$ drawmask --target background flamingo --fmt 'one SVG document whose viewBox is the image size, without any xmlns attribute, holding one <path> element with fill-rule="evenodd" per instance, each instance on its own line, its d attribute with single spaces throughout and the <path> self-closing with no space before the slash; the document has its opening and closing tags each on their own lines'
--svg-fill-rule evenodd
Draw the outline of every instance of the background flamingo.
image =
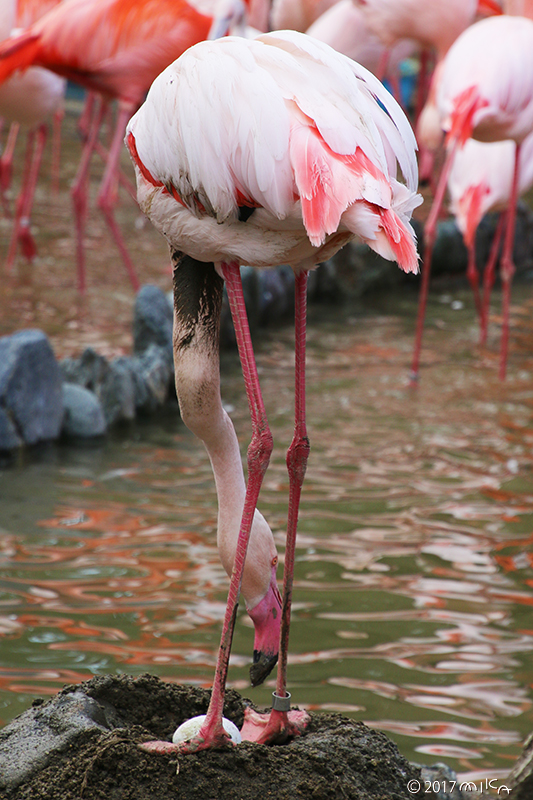
<svg viewBox="0 0 533 800">
<path fill-rule="evenodd" d="M 436 102 L 443 128 L 447 133 L 447 154 L 432 208 L 425 227 L 425 245 L 423 273 L 411 376 L 412 381 L 417 381 L 432 253 L 436 232 L 436 224 L 444 196 L 448 176 L 456 153 L 470 137 L 488 142 L 511 139 L 516 143 L 514 169 L 501 263 L 503 295 L 503 316 L 499 376 L 505 378 L 508 346 L 510 290 L 514 268 L 512 257 L 519 180 L 520 152 L 523 140 L 533 131 L 533 22 L 526 18 L 505 15 L 481 21 L 464 31 L 451 48 L 443 61 L 436 88 Z"/>
<path fill-rule="evenodd" d="M 418 48 L 416 43 L 408 39 L 400 40 L 390 48 L 385 47 L 381 40 L 368 26 L 363 11 L 351 0 L 339 0 L 323 14 L 305 31 L 310 35 L 330 45 L 340 52 L 358 62 L 375 74 L 379 73 L 385 61 L 386 65 L 381 78 L 389 81 L 396 99 L 401 103 L 401 94 L 399 81 L 400 65 L 403 60 L 414 55 Z"/>
<path fill-rule="evenodd" d="M 185 49 L 208 36 L 218 18 L 202 14 L 184 0 L 134 0 L 65 0 L 27 29 L 0 46 L 0 83 L 12 75 L 14 71 L 36 65 L 50 69 L 90 90 L 98 92 L 104 99 L 92 118 L 73 191 L 77 238 L 78 285 L 82 293 L 85 288 L 85 258 L 83 244 L 86 210 L 87 182 L 90 160 L 105 111 L 105 103 L 115 99 L 119 101 L 115 129 L 97 200 L 117 244 L 132 284 L 137 289 L 140 283 L 114 215 L 118 166 L 126 123 L 141 103 L 153 79 Z M 223 12 L 227 14 L 228 6 L 225 2 Z"/>
<path fill-rule="evenodd" d="M 266 720 L 250 714 L 243 730 L 244 738 L 270 743 L 300 731 L 306 716 L 290 710 L 286 673 L 297 516 L 309 449 L 305 417 L 305 352 L 307 271 L 356 236 L 409 272 L 418 271 L 418 257 L 409 218 L 418 202 L 414 135 L 400 107 L 370 72 L 315 39 L 293 31 L 282 31 L 247 40 L 234 37 L 195 45 L 156 79 L 143 106 L 129 122 L 126 141 L 135 165 L 140 206 L 169 242 L 174 269 L 175 325 L 174 348 L 177 389 L 183 421 L 204 441 L 212 463 L 219 502 L 218 543 L 222 562 L 232 577 L 208 716 L 195 737 L 177 746 L 187 751 L 228 743 L 221 721 L 227 670 L 240 587 L 249 608 L 275 586 L 275 551 L 270 530 L 255 508 L 273 446 L 259 384 L 244 305 L 239 264 L 264 267 L 286 262 L 295 272 L 295 434 L 286 456 L 289 475 L 289 507 L 278 669 L 273 708 Z M 252 439 L 248 452 L 248 482 L 245 490 L 236 432 L 221 404 L 218 332 L 223 279 L 228 293 L 252 420 Z M 407 180 L 407 187 L 396 180 L 397 161 Z"/>
<path fill-rule="evenodd" d="M 494 281 L 503 225 L 511 194 L 516 146 L 512 141 L 506 141 L 487 143 L 469 139 L 461 149 L 456 152 L 450 172 L 447 186 L 450 199 L 450 210 L 454 215 L 468 250 L 468 273 L 473 287 L 480 324 L 480 345 L 486 343 L 490 294 Z M 476 232 L 481 218 L 490 211 L 499 211 L 501 214 L 483 276 L 483 294 L 479 296 L 476 260 Z M 533 184 L 533 134 L 524 139 L 520 154 L 518 195 L 524 194 Z"/>
<path fill-rule="evenodd" d="M 55 184 L 58 179 L 59 163 L 58 145 L 66 81 L 48 70 L 33 66 L 23 74 L 16 74 L 0 85 L 0 115 L 4 121 L 11 123 L 5 149 L 0 160 L 0 190 L 7 210 L 6 193 L 10 186 L 12 173 L 12 165 L 18 133 L 21 125 L 28 130 L 25 161 L 21 187 L 17 201 L 12 234 L 5 263 L 8 272 L 13 264 L 19 243 L 25 257 L 31 262 L 36 254 L 36 248 L 30 229 L 30 219 L 36 185 L 48 130 L 48 122 L 53 118 L 55 131 L 52 164 L 52 174 Z M 0 39 L 10 35 L 15 24 L 20 25 L 21 20 L 30 19 L 30 14 L 39 15 L 42 6 L 34 0 L 31 7 L 22 6 L 14 0 L 8 0 L 4 3 Z M 48 5 L 55 5 L 58 0 L 48 0 Z"/>
</svg>

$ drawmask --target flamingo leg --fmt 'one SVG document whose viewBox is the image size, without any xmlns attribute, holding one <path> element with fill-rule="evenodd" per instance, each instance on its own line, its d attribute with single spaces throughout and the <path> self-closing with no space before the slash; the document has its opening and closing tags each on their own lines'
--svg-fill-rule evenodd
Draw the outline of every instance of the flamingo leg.
<svg viewBox="0 0 533 800">
<path fill-rule="evenodd" d="M 513 179 L 507 215 L 507 219 L 500 267 L 503 293 L 502 322 L 502 331 L 500 353 L 499 378 L 504 381 L 506 375 L 509 334 L 510 296 L 512 279 L 515 271 L 515 266 L 513 260 L 513 253 L 518 193 L 520 150 L 521 146 L 518 142 L 516 146 Z"/>
<path fill-rule="evenodd" d="M 64 106 L 62 105 L 55 113 L 53 117 L 52 157 L 51 171 L 52 185 L 52 191 L 54 195 L 58 195 L 59 191 L 60 162 L 61 152 L 61 129 L 64 116 Z"/>
<path fill-rule="evenodd" d="M 290 711 L 290 694 L 286 691 L 288 651 L 298 515 L 302 488 L 310 449 L 306 426 L 305 393 L 306 310 L 307 294 L 307 271 L 302 271 L 295 277 L 295 419 L 294 434 L 286 459 L 289 476 L 289 502 L 283 588 L 282 611 L 277 679 L 272 711 L 267 719 L 253 712 L 247 713 L 242 732 L 243 738 L 261 743 L 280 743 L 303 732 L 309 720 L 306 712 L 296 710 Z"/>
<path fill-rule="evenodd" d="M 102 101 L 96 103 L 96 96 L 91 92 L 88 97 L 83 115 L 84 121 L 82 131 L 86 131 L 84 147 L 74 182 L 71 189 L 71 195 L 73 203 L 76 229 L 77 278 L 79 294 L 84 295 L 86 288 L 86 277 L 84 241 L 87 210 L 88 185 L 90 162 L 105 111 L 105 105 Z"/>
<path fill-rule="evenodd" d="M 439 179 L 432 206 L 424 228 L 424 257 L 422 267 L 422 277 L 420 289 L 413 356 L 410 377 L 410 385 L 414 386 L 418 383 L 420 357 L 430 278 L 432 255 L 436 237 L 437 225 L 446 190 L 448 178 L 459 141 L 455 139 L 447 152 L 445 161 Z"/>
<path fill-rule="evenodd" d="M 2 201 L 6 215 L 8 212 L 8 203 L 6 194 L 11 185 L 14 151 L 20 127 L 20 123 L 14 122 L 10 126 L 6 144 L 0 160 L 0 190 Z"/>
<path fill-rule="evenodd" d="M 222 716 L 229 659 L 246 557 L 252 524 L 262 483 L 272 452 L 272 435 L 268 424 L 260 387 L 246 311 L 239 266 L 236 262 L 221 264 L 233 321 L 249 406 L 252 425 L 252 436 L 247 455 L 248 477 L 242 517 L 237 543 L 216 667 L 211 699 L 204 723 L 196 737 L 177 746 L 181 752 L 194 752 L 202 749 L 226 746 L 229 740 L 222 724 Z"/>
<path fill-rule="evenodd" d="M 47 136 L 47 128 L 45 124 L 29 132 L 27 146 L 24 174 L 24 181 L 17 202 L 17 206 L 13 230 L 6 260 L 6 272 L 11 272 L 16 256 L 17 244 L 20 243 L 23 255 L 30 263 L 36 255 L 36 246 L 30 230 L 30 219 L 40 167 Z"/>
<path fill-rule="evenodd" d="M 482 310 L 480 324 L 480 345 L 485 347 L 487 339 L 490 296 L 495 280 L 495 268 L 498 257 L 500 245 L 506 217 L 506 212 L 502 212 L 499 216 L 499 219 L 491 247 L 483 278 L 483 291 Z"/>
<path fill-rule="evenodd" d="M 475 240 L 475 236 L 472 242 L 470 242 L 467 249 L 468 251 L 468 261 L 466 274 L 472 290 L 474 298 L 474 302 L 480 325 L 482 318 L 482 309 L 479 285 L 479 274 L 476 263 Z"/>
<path fill-rule="evenodd" d="M 130 104 L 120 103 L 113 137 L 109 151 L 105 170 L 98 194 L 97 203 L 103 214 L 112 233 L 120 253 L 131 283 L 135 291 L 139 291 L 140 283 L 120 229 L 114 215 L 114 207 L 116 203 L 117 183 L 120 172 L 120 157 L 123 150 L 123 142 L 127 124 L 135 109 Z"/>
</svg>

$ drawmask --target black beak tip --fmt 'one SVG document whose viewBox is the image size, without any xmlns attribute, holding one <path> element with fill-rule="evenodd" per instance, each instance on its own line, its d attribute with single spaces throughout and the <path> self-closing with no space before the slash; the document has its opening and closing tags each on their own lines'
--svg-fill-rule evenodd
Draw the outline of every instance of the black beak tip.
<svg viewBox="0 0 533 800">
<path fill-rule="evenodd" d="M 252 686 L 257 686 L 263 683 L 270 673 L 276 664 L 278 659 L 278 654 L 266 654 L 260 651 L 254 650 L 253 663 L 250 667 L 250 680 Z"/>
</svg>

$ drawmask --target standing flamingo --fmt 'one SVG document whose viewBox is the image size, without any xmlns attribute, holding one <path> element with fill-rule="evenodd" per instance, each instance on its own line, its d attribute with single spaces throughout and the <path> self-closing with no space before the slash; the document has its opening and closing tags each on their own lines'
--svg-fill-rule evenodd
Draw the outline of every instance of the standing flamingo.
<svg viewBox="0 0 533 800">
<path fill-rule="evenodd" d="M 272 711 L 266 720 L 260 715 L 248 715 L 242 737 L 267 743 L 298 734 L 305 724 L 305 712 L 289 712 L 290 702 L 286 689 L 287 656 L 298 509 L 309 449 L 305 416 L 305 356 L 307 272 L 356 236 L 408 272 L 418 272 L 418 256 L 409 217 L 421 200 L 416 193 L 417 174 L 414 135 L 401 108 L 371 73 L 326 45 L 294 30 L 264 34 L 253 40 L 230 37 L 193 46 L 155 80 L 143 105 L 128 124 L 126 142 L 135 166 L 140 207 L 169 243 L 174 269 L 174 352 L 177 391 L 183 420 L 204 442 L 212 462 L 219 504 L 218 543 L 222 560 L 231 580 L 211 700 L 205 721 L 196 735 L 177 745 L 183 752 L 223 745 L 228 741 L 221 719 L 232 634 L 241 589 L 249 607 L 273 584 L 275 553 L 270 530 L 255 508 L 273 446 L 261 393 L 245 310 L 239 264 L 266 267 L 283 263 L 291 265 L 295 275 L 295 433 L 287 454 L 289 477 L 289 507 L 277 680 Z M 218 329 L 223 282 L 228 292 L 252 421 L 246 490 L 236 434 L 220 399 Z M 408 186 L 395 180 L 398 163 Z"/>
<path fill-rule="evenodd" d="M 139 282 L 130 256 L 114 215 L 119 160 L 127 121 L 142 102 L 152 81 L 163 69 L 192 44 L 208 37 L 220 18 L 202 14 L 185 0 L 65 0 L 24 31 L 0 45 L 0 84 L 17 70 L 33 66 L 45 67 L 101 95 L 106 102 L 98 107 L 90 127 L 73 190 L 77 237 L 78 286 L 83 293 L 85 286 L 85 259 L 83 243 L 86 211 L 86 186 L 90 161 L 107 103 L 114 99 L 119 101 L 116 124 L 97 200 L 115 239 L 132 284 L 137 290 Z M 224 14 L 230 6 L 241 8 L 242 3 L 224 2 Z"/>
<path fill-rule="evenodd" d="M 13 264 L 19 243 L 25 257 L 31 262 L 36 254 L 36 248 L 30 229 L 30 218 L 36 185 L 48 131 L 48 122 L 52 117 L 56 123 L 62 115 L 66 80 L 47 70 L 34 66 L 22 74 L 15 74 L 0 85 L 0 117 L 11 124 L 5 149 L 0 160 L 0 188 L 6 209 L 5 194 L 11 183 L 12 165 L 16 140 L 21 126 L 27 128 L 27 138 L 25 162 L 21 187 L 17 201 L 14 222 L 5 267 L 9 271 Z M 5 38 L 11 34 L 15 24 L 26 18 L 30 11 L 27 7 L 22 8 L 16 0 L 6 0 L 0 20 L 0 38 Z M 35 3 L 31 10 L 38 15 L 38 9 Z"/>
<path fill-rule="evenodd" d="M 486 344 L 490 293 L 494 283 L 496 265 L 506 211 L 510 201 L 513 178 L 516 144 L 508 140 L 487 143 L 468 139 L 462 149 L 457 150 L 450 172 L 447 185 L 450 201 L 450 209 L 463 236 L 468 253 L 468 274 L 473 290 L 480 323 L 480 344 Z M 490 211 L 500 211 L 500 217 L 483 277 L 483 295 L 479 294 L 475 247 L 476 232 L 482 217 Z M 533 133 L 524 140 L 520 154 L 518 195 L 524 194 L 533 184 Z"/>
<path fill-rule="evenodd" d="M 522 17 L 504 15 L 479 21 L 462 33 L 450 49 L 442 63 L 436 90 L 436 106 L 440 115 L 442 127 L 447 133 L 447 153 L 432 207 L 426 224 L 424 262 L 411 375 L 411 383 L 417 382 L 432 255 L 438 217 L 444 197 L 448 176 L 457 150 L 470 138 L 488 142 L 510 139 L 516 143 L 513 176 L 501 263 L 501 271 L 503 292 L 503 316 L 499 374 L 501 379 L 505 379 L 508 347 L 510 290 L 512 277 L 515 270 L 512 258 L 519 179 L 520 154 L 523 141 L 533 130 L 533 21 Z"/>
</svg>

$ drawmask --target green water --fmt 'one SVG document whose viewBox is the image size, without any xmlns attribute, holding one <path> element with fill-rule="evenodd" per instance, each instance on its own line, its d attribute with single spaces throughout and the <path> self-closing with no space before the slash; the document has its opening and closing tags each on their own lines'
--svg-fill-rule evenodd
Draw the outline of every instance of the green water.
<svg viewBox="0 0 533 800">
<path fill-rule="evenodd" d="M 519 754 L 522 742 L 533 729 L 533 479 L 533 364 L 524 314 L 514 319 L 509 376 L 504 387 L 497 380 L 498 321 L 493 322 L 489 349 L 479 353 L 468 295 L 463 309 L 453 310 L 449 298 L 433 298 L 418 390 L 407 387 L 413 328 L 414 298 L 365 311 L 319 313 L 311 308 L 308 362 L 308 428 L 312 449 L 303 495 L 297 553 L 289 678 L 294 703 L 313 710 L 339 711 L 387 732 L 407 757 L 420 763 L 448 762 L 459 774 L 503 778 Z M 34 697 L 52 696 L 61 686 L 105 673 L 153 673 L 168 681 L 211 685 L 228 583 L 216 553 L 216 500 L 208 458 L 171 406 L 158 420 L 139 423 L 89 447 L 45 446 L 0 475 L 0 721 L 3 725 L 30 705 Z M 292 331 L 290 327 L 264 332 L 257 349 L 265 402 L 276 445 L 259 503 L 283 552 L 287 489 L 284 455 L 292 434 Z M 230 684 L 260 705 L 267 705 L 275 682 L 251 690 L 247 676 L 252 647 L 251 623 L 243 612 L 239 615 L 229 675 Z M 245 452 L 250 432 L 237 357 L 227 354 L 222 365 L 223 394 Z"/>
</svg>

